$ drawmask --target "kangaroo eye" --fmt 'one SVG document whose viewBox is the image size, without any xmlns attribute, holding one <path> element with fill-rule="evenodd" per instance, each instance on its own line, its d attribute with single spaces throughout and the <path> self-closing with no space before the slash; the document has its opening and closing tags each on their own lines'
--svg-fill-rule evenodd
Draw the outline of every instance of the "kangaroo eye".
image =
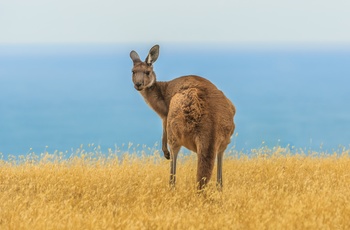
<svg viewBox="0 0 350 230">
<path fill-rule="evenodd" d="M 147 71 L 144 73 L 148 76 L 151 74 L 149 73 L 151 72 Z"/>
</svg>

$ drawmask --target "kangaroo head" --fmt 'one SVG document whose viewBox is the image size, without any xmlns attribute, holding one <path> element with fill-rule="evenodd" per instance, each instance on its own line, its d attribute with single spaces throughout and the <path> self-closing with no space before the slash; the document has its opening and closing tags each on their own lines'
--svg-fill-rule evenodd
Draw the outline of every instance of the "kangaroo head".
<svg viewBox="0 0 350 230">
<path fill-rule="evenodd" d="M 150 87 L 156 82 L 156 76 L 153 70 L 153 64 L 157 59 L 159 55 L 159 45 L 155 45 L 150 49 L 149 53 L 144 62 L 141 61 L 139 56 L 136 51 L 131 51 L 130 56 L 133 62 L 132 75 L 132 79 L 136 90 L 140 91 Z"/>
</svg>

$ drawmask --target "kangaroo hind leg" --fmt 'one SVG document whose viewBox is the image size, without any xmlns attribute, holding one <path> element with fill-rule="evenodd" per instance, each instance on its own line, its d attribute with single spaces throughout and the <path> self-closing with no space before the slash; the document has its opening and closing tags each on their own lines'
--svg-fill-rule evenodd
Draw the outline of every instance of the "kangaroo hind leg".
<svg viewBox="0 0 350 230">
<path fill-rule="evenodd" d="M 170 179 L 169 184 L 171 188 L 175 188 L 176 176 L 176 165 L 178 153 L 181 147 L 182 146 L 176 145 L 170 145 L 171 162 L 170 163 Z"/>
<path fill-rule="evenodd" d="M 198 190 L 201 190 L 205 188 L 205 186 L 209 181 L 211 177 L 215 161 L 215 155 L 216 155 L 213 149 L 214 148 L 208 148 L 202 149 L 197 152 L 198 156 L 197 175 L 197 185 Z"/>
<path fill-rule="evenodd" d="M 219 191 L 222 191 L 223 184 L 222 173 L 222 162 L 224 151 L 220 151 L 217 155 L 217 187 Z"/>
</svg>

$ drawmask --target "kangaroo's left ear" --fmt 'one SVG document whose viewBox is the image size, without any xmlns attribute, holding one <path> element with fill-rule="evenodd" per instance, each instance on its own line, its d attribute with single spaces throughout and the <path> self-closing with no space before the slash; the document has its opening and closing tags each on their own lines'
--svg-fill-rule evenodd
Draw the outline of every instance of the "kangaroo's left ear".
<svg viewBox="0 0 350 230">
<path fill-rule="evenodd" d="M 148 55 L 145 61 L 147 64 L 151 66 L 157 59 L 159 55 L 159 45 L 154 45 L 156 46 L 153 46 L 150 50 Z"/>
<path fill-rule="evenodd" d="M 130 52 L 130 57 L 132 60 L 134 64 L 134 65 L 139 62 L 141 62 L 139 55 L 134 50 Z"/>
</svg>

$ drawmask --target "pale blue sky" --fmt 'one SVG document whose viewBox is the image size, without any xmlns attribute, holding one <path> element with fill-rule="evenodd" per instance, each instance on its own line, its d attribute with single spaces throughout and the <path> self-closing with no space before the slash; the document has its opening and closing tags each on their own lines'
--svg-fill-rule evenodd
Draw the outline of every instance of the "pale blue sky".
<svg viewBox="0 0 350 230">
<path fill-rule="evenodd" d="M 178 0 L 174 1 L 154 0 L 143 1 L 135 0 L 130 1 L 110 0 L 0 0 L 0 43 L 107 43 L 130 42 L 225 42 L 240 43 L 313 43 L 350 44 L 350 0 L 205 0 Z"/>
</svg>

